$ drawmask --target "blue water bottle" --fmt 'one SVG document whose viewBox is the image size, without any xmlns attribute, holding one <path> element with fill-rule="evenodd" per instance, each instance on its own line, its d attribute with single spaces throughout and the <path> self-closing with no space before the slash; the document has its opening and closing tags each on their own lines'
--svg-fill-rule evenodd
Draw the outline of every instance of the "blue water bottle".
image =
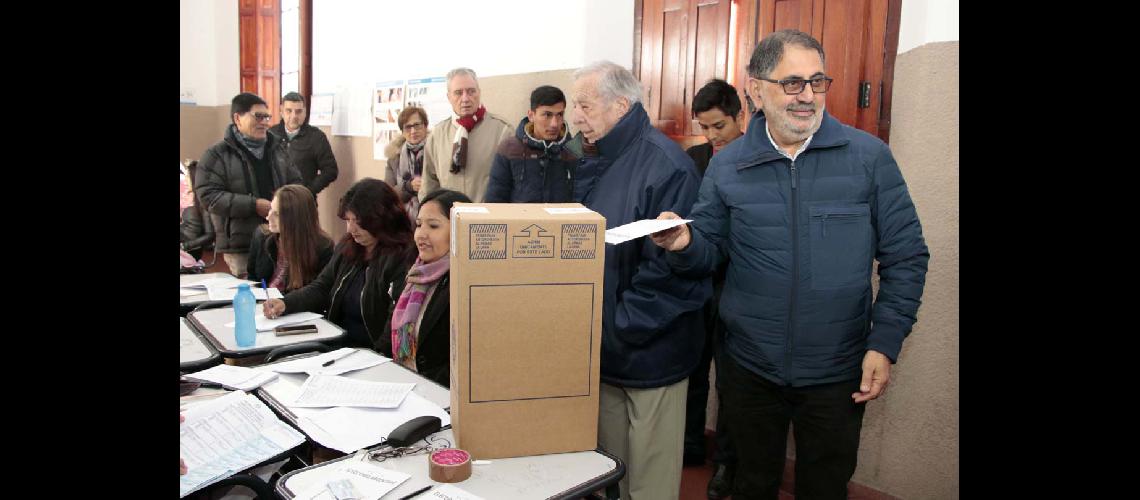
<svg viewBox="0 0 1140 500">
<path fill-rule="evenodd" d="M 256 331 L 254 315 L 254 311 L 256 304 L 256 300 L 250 289 L 249 284 L 243 283 L 238 286 L 238 291 L 233 300 L 233 305 L 235 316 L 235 334 L 237 345 L 242 348 L 254 346 L 256 338 Z"/>
</svg>

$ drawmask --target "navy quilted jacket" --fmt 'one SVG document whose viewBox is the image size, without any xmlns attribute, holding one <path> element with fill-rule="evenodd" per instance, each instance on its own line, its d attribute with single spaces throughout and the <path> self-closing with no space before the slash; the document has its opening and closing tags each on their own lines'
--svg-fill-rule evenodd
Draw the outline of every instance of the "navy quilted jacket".
<svg viewBox="0 0 1140 500">
<path fill-rule="evenodd" d="M 617 245 L 605 244 L 602 350 L 600 371 L 602 381 L 612 385 L 642 388 L 667 386 L 688 377 L 698 362 L 704 340 L 702 307 L 711 295 L 711 279 L 683 277 L 670 271 L 664 251 L 646 236 Z M 603 215 L 608 229 L 638 220 L 656 218 L 661 211 L 667 210 L 686 215 L 695 201 L 700 180 L 692 161 L 679 146 L 650 125 L 648 116 L 640 103 L 635 103 L 627 113 L 597 144 L 600 155 L 583 157 L 576 176 L 575 193 L 583 204 Z"/>
<path fill-rule="evenodd" d="M 886 144 L 869 134 L 842 124 L 825 112 L 823 123 L 804 152 L 794 162 L 778 153 L 767 136 L 764 116 L 755 114 L 746 134 L 712 158 L 691 214 L 693 241 L 683 252 L 669 252 L 669 263 L 678 274 L 701 276 L 710 274 L 720 260 L 728 257 L 727 280 L 718 308 L 726 327 L 726 351 L 745 368 L 776 383 L 798 387 L 860 378 L 862 359 L 868 349 L 878 351 L 895 361 L 915 321 L 924 285 L 929 256 L 917 214 L 900 171 Z M 871 277 L 874 260 L 879 260 L 880 288 L 873 303 Z"/>
</svg>

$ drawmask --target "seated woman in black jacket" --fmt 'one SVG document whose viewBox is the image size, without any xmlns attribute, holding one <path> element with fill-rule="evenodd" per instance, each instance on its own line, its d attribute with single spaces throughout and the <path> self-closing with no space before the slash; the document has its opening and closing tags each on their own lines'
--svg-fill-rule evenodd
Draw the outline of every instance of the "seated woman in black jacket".
<svg viewBox="0 0 1140 500">
<path fill-rule="evenodd" d="M 412 240 L 412 228 L 397 194 L 384 181 L 366 177 L 352 185 L 340 201 L 338 216 L 347 222 L 347 232 L 334 250 L 334 256 L 313 282 L 286 295 L 284 299 L 270 299 L 263 304 L 264 316 L 274 318 L 286 313 L 304 311 L 323 313 L 332 322 L 346 330 L 344 346 L 372 348 L 381 353 L 391 353 L 388 327 L 395 298 L 402 290 L 404 276 L 416 256 Z"/>
<path fill-rule="evenodd" d="M 332 256 L 332 241 L 319 227 L 315 198 L 309 189 L 301 185 L 283 185 L 274 195 L 268 215 L 267 229 L 263 226 L 254 231 L 248 258 L 247 279 L 254 281 L 266 280 L 269 287 L 275 287 L 284 293 L 298 289 L 313 281 L 329 262 Z"/>
<path fill-rule="evenodd" d="M 420 207 L 416 220 L 415 240 L 419 255 L 407 275 L 404 287 L 392 316 L 391 327 L 391 351 L 393 360 L 448 388 L 450 381 L 449 287 L 450 211 L 455 202 L 472 202 L 465 194 L 449 190 L 436 190 L 425 197 Z"/>
</svg>

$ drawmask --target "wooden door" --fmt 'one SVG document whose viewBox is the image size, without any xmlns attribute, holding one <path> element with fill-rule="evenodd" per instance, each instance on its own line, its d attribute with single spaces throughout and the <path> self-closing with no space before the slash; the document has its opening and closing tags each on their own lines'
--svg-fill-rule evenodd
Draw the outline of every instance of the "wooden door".
<svg viewBox="0 0 1140 500">
<path fill-rule="evenodd" d="M 276 124 L 280 119 L 279 109 L 280 95 L 280 7 L 279 0 L 240 0 L 239 7 L 240 67 L 241 91 L 256 94 L 266 101 L 270 112 L 273 116 L 272 123 Z"/>
<path fill-rule="evenodd" d="M 730 16 L 731 0 L 645 0 L 639 4 L 640 16 L 635 36 L 641 36 L 636 48 L 635 74 L 647 89 L 646 109 L 654 126 L 674 138 L 696 134 L 692 125 L 691 107 L 692 97 L 711 78 L 726 78 L 729 64 Z"/>
</svg>

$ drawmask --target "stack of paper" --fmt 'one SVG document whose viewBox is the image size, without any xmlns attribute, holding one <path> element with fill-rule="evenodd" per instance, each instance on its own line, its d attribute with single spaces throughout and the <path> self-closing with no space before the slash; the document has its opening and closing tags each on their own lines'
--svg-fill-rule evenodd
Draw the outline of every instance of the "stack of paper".
<svg viewBox="0 0 1140 500">
<path fill-rule="evenodd" d="M 191 408 L 184 413 L 186 419 L 180 426 L 180 455 L 188 469 L 188 473 L 180 478 L 180 498 L 241 471 L 256 465 L 299 445 L 305 441 L 305 436 L 277 418 L 267 406 L 256 398 L 243 392 L 234 392 L 227 395 Z"/>
<path fill-rule="evenodd" d="M 293 403 L 285 403 L 291 407 L 332 407 L 336 406 L 378 408 L 397 408 L 414 387 L 415 383 L 393 383 L 358 380 L 340 376 L 311 375 L 301 387 L 300 393 Z"/>
<path fill-rule="evenodd" d="M 390 409 L 347 407 L 337 407 L 324 409 L 302 408 L 290 408 L 291 412 L 298 416 L 298 426 L 315 441 L 324 446 L 346 453 L 353 453 L 359 449 L 378 444 L 385 440 L 394 429 L 415 417 L 424 416 L 435 416 L 441 418 L 441 426 L 447 426 L 451 423 L 449 414 L 437 405 L 412 391 L 398 408 Z"/>
<path fill-rule="evenodd" d="M 278 374 L 274 372 L 258 370 L 251 368 L 220 364 L 205 370 L 185 375 L 189 378 L 214 382 L 235 390 L 252 390 L 276 378 Z"/>
<path fill-rule="evenodd" d="M 338 375 L 352 371 L 373 367 L 391 361 L 390 357 L 386 358 L 366 349 L 356 349 L 347 347 L 314 356 L 263 366 L 258 369 L 269 370 L 281 373 L 307 373 L 313 375 Z M 324 366 L 329 360 L 333 363 Z"/>
<path fill-rule="evenodd" d="M 231 276 L 221 276 L 223 277 L 212 278 L 201 280 L 191 284 L 180 285 L 180 297 L 185 297 L 208 293 L 208 288 L 228 288 L 235 289 L 239 284 L 244 283 L 255 284 L 252 281 L 244 280 Z"/>
</svg>

